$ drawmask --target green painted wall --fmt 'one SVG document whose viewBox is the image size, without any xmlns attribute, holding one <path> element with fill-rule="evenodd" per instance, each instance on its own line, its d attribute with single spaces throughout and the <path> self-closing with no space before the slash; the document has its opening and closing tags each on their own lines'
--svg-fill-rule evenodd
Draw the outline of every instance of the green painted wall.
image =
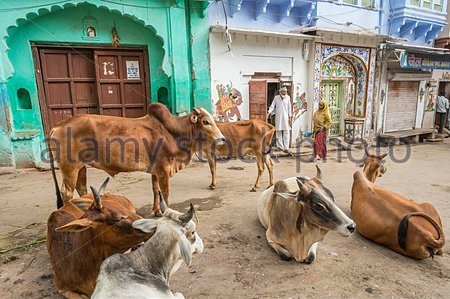
<svg viewBox="0 0 450 299">
<path fill-rule="evenodd" d="M 37 7 L 37 1 L 14 0 L 4 0 L 2 5 L 0 28 L 0 83 L 4 83 L 3 100 L 7 105 L 0 106 L 0 166 L 12 150 L 12 155 L 20 158 L 13 158 L 17 165 L 27 165 L 28 161 L 18 161 L 29 155 L 36 165 L 40 162 L 39 149 L 43 147 L 43 131 L 31 43 L 83 45 L 111 45 L 111 29 L 115 25 L 122 46 L 147 46 L 149 54 L 151 101 L 160 101 L 167 105 L 173 113 L 187 113 L 195 106 L 201 105 L 211 110 L 210 93 L 208 30 L 207 20 L 203 14 L 207 3 L 200 5 L 195 0 L 165 1 L 154 0 L 140 1 L 125 1 L 123 6 L 119 1 L 108 1 L 92 0 L 77 4 L 68 2 L 52 6 Z M 85 37 L 83 19 L 88 16 L 95 18 L 97 25 L 97 36 L 94 40 Z M 22 88 L 30 92 L 31 106 L 19 104 L 18 90 Z M 8 113 L 12 116 L 9 125 L 1 118 Z M 192 65 L 195 69 L 195 77 L 192 76 Z M 190 39 L 192 34 L 192 52 Z"/>
</svg>

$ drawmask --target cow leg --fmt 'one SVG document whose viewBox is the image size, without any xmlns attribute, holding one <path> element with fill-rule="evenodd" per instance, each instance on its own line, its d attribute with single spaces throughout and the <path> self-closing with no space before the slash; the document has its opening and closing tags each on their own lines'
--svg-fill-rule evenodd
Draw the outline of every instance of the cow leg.
<svg viewBox="0 0 450 299">
<path fill-rule="evenodd" d="M 76 186 L 76 189 L 80 197 L 87 194 L 87 168 L 88 167 L 84 166 L 79 170 Z"/>
<path fill-rule="evenodd" d="M 259 182 L 262 175 L 264 171 L 265 167 L 264 168 L 264 163 L 262 155 L 259 153 L 260 154 L 255 154 L 256 158 L 257 167 L 258 169 L 258 173 L 256 181 L 254 186 L 251 190 L 251 192 L 256 192 L 256 189 L 259 189 Z"/>
<path fill-rule="evenodd" d="M 153 208 L 155 215 L 159 217 L 163 215 L 162 214 L 160 208 L 159 197 L 160 187 L 158 182 L 158 178 L 157 176 L 152 174 L 152 186 L 154 198 Z"/>
<path fill-rule="evenodd" d="M 308 263 L 306 264 L 311 264 L 316 258 L 316 254 L 318 246 L 319 243 L 317 242 L 313 244 L 312 245 L 308 252 L 308 257 L 302 262 Z"/>
<path fill-rule="evenodd" d="M 161 190 L 163 196 L 167 206 L 169 207 L 169 181 L 170 175 L 169 177 L 169 172 L 164 172 L 163 174 L 158 180 Z"/>
<path fill-rule="evenodd" d="M 266 232 L 266 238 L 269 244 L 283 260 L 290 260 L 292 257 L 292 255 L 283 247 L 279 244 L 273 241 L 272 240 L 270 236 L 272 235 L 269 232 L 269 228 Z"/>
<path fill-rule="evenodd" d="M 269 154 L 265 155 L 264 154 L 263 160 L 264 158 L 264 162 L 268 170 L 269 176 L 269 184 L 268 188 L 274 185 L 273 178 L 273 161 L 270 156 Z"/>
<path fill-rule="evenodd" d="M 75 169 L 68 172 L 62 170 L 63 177 L 63 181 L 61 189 L 62 197 L 63 195 L 64 205 L 66 205 L 73 197 L 73 193 L 75 189 L 76 184 L 78 177 L 79 169 Z"/>
<path fill-rule="evenodd" d="M 71 291 L 61 291 L 60 289 L 59 293 L 64 297 L 68 299 L 89 299 L 89 297 L 83 294 Z"/>
<path fill-rule="evenodd" d="M 290 253 L 280 245 L 274 242 L 270 241 L 269 240 L 269 245 L 273 248 L 282 259 L 287 261 L 291 259 L 292 257 Z"/>
<path fill-rule="evenodd" d="M 211 173 L 212 179 L 211 183 L 209 187 L 212 190 L 214 190 L 216 186 L 216 158 L 215 154 L 211 154 L 210 152 L 205 152 L 205 154 L 207 158 Z"/>
</svg>

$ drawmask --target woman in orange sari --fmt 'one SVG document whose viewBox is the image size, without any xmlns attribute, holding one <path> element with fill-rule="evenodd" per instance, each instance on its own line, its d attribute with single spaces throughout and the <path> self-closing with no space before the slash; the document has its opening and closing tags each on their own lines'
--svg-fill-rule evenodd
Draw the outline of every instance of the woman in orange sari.
<svg viewBox="0 0 450 299">
<path fill-rule="evenodd" d="M 331 115 L 329 111 L 328 103 L 320 99 L 318 109 L 314 114 L 313 119 L 314 149 L 314 160 L 318 155 L 319 159 L 321 158 L 326 160 L 327 153 L 327 149 L 326 144 L 328 134 L 332 123 L 331 119 Z"/>
</svg>

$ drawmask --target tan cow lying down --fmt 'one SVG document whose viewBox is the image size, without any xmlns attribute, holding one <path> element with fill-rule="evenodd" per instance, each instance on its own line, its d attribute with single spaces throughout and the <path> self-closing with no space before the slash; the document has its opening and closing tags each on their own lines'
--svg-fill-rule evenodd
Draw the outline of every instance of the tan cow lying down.
<svg viewBox="0 0 450 299">
<path fill-rule="evenodd" d="M 93 193 L 86 195 L 79 199 L 73 199 L 62 208 L 52 213 L 47 222 L 47 248 L 52 266 L 54 283 L 61 294 L 67 298 L 89 298 L 94 289 L 101 263 L 112 254 L 124 252 L 149 238 L 151 235 L 133 227 L 131 223 L 141 218 L 135 211 L 133 204 L 127 199 L 121 196 L 112 194 L 98 195 L 96 190 L 92 189 Z M 99 192 L 101 193 L 107 182 L 106 180 Z M 87 204 L 88 209 L 84 210 Z"/>
<path fill-rule="evenodd" d="M 86 164 L 105 171 L 112 176 L 121 172 L 144 171 L 152 174 L 154 197 L 153 209 L 156 215 L 160 215 L 158 193 L 160 188 L 164 197 L 168 202 L 169 184 L 169 177 L 190 162 L 193 153 L 197 152 L 200 140 L 205 140 L 209 142 L 216 140 L 224 141 L 224 137 L 216 125 L 211 114 L 202 108 L 195 108 L 189 115 L 175 118 L 163 104 L 153 103 L 148 107 L 148 115 L 140 118 L 130 118 L 96 115 L 77 115 L 58 124 L 50 133 L 50 142 L 51 156 L 57 160 L 63 177 L 63 181 L 61 190 L 65 203 L 72 198 L 75 187 L 81 196 L 87 193 Z"/>
<path fill-rule="evenodd" d="M 364 163 L 364 172 L 357 171 L 354 175 L 351 208 L 352 216 L 357 225 L 357 231 L 363 236 L 387 247 L 403 255 L 419 259 L 425 259 L 436 254 L 442 254 L 445 238 L 440 217 L 434 206 L 428 203 L 417 203 L 387 189 L 373 184 L 376 178 L 385 172 L 382 159 L 385 155 L 381 157 L 370 155 L 366 152 L 367 157 Z"/>
<path fill-rule="evenodd" d="M 300 262 L 311 263 L 315 260 L 318 243 L 331 230 L 335 230 L 344 236 L 349 236 L 355 229 L 355 223 L 334 203 L 334 197 L 330 190 L 325 187 L 322 182 L 320 170 L 317 166 L 317 174 L 315 178 L 301 177 L 293 177 L 276 182 L 274 186 L 264 191 L 257 200 L 257 209 L 260 222 L 266 230 L 266 237 L 270 246 L 275 250 L 280 257 L 287 260 L 292 258 Z"/>
<path fill-rule="evenodd" d="M 271 143 L 273 135 L 275 131 L 274 127 L 270 124 L 258 119 L 247 120 L 234 122 L 217 122 L 216 124 L 226 139 L 226 143 L 215 147 L 209 143 L 205 143 L 203 150 L 208 161 L 212 177 L 212 181 L 210 185 L 211 190 L 216 188 L 216 157 L 237 158 L 242 159 L 246 155 L 254 155 L 256 159 L 256 163 L 258 171 L 256 181 L 251 191 L 256 191 L 259 187 L 259 182 L 266 166 L 269 173 L 269 187 L 273 185 L 273 162 L 270 156 Z M 217 151 L 212 152 L 212 148 Z"/>
</svg>

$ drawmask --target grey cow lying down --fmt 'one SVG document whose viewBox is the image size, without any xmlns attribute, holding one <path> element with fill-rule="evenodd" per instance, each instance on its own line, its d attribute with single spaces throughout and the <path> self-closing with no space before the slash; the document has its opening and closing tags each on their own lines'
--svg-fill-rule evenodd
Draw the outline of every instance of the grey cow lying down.
<svg viewBox="0 0 450 299">
<path fill-rule="evenodd" d="M 337 231 L 344 236 L 348 236 L 355 231 L 355 223 L 335 204 L 333 193 L 322 184 L 321 170 L 317 167 L 317 173 L 315 178 L 301 177 L 292 177 L 276 182 L 274 186 L 264 191 L 257 200 L 257 210 L 260 222 L 266 230 L 266 237 L 269 244 L 281 258 L 288 260 L 292 258 L 299 262 L 311 263 L 315 260 L 318 242 L 322 240 L 328 231 L 333 230 Z"/>
<path fill-rule="evenodd" d="M 194 206 L 190 203 L 190 210 L 184 214 L 168 208 L 160 194 L 160 203 L 163 214 L 162 218 L 156 219 L 143 219 L 133 222 L 133 227 L 148 233 L 155 233 L 145 244 L 129 254 L 116 254 L 103 261 L 94 292 L 91 299 L 101 299 L 121 298 L 134 299 L 159 298 L 185 298 L 181 293 L 172 293 L 169 287 L 169 281 L 171 274 L 178 270 L 183 261 L 189 266 L 191 262 L 192 255 L 203 251 L 203 242 L 196 232 L 196 224 L 191 220 L 194 214 Z"/>
</svg>

